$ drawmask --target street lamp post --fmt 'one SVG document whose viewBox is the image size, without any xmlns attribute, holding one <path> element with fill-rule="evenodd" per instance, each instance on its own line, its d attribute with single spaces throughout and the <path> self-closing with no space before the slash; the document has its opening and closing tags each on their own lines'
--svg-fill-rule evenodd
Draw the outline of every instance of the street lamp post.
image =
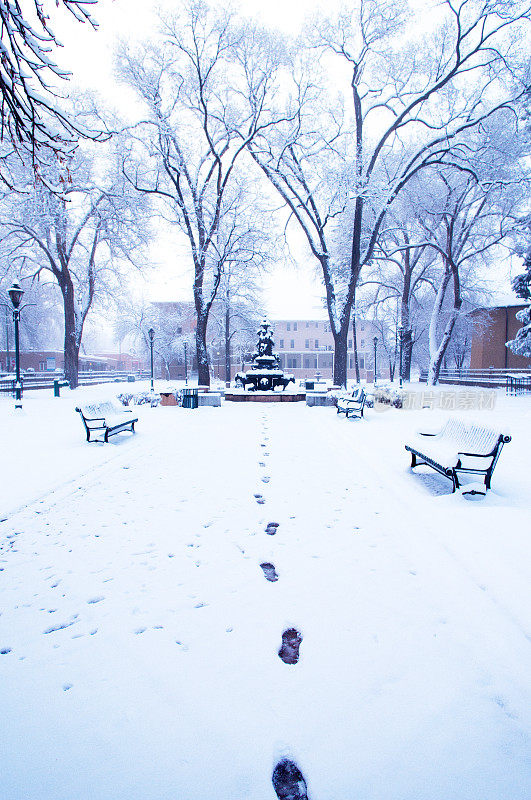
<svg viewBox="0 0 531 800">
<path fill-rule="evenodd" d="M 151 392 L 154 392 L 154 369 L 153 352 L 154 340 L 155 332 L 153 328 L 150 328 L 148 332 L 149 339 L 150 343 L 150 354 L 151 360 L 150 358 L 151 370 Z"/>
<path fill-rule="evenodd" d="M 15 408 L 22 409 L 22 387 L 20 373 L 20 359 L 19 336 L 20 305 L 24 291 L 18 283 L 14 283 L 8 292 L 13 308 L 13 315 L 15 338 L 15 360 L 16 370 L 15 393 Z"/>
<path fill-rule="evenodd" d="M 184 365 L 185 379 L 185 383 L 186 387 L 188 385 L 187 368 L 187 342 L 184 342 Z"/>
<path fill-rule="evenodd" d="M 374 384 L 376 387 L 377 379 L 377 350 L 378 338 L 376 335 L 373 339 L 374 349 Z"/>
<path fill-rule="evenodd" d="M 403 381 L 403 338 L 404 330 L 402 326 L 399 326 L 398 330 L 399 342 L 399 385 L 402 389 Z"/>
</svg>

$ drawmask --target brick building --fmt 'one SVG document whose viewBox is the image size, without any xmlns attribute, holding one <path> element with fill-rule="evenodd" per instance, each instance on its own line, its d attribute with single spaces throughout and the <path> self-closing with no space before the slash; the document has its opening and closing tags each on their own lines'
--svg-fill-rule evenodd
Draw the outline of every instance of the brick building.
<svg viewBox="0 0 531 800">
<path fill-rule="evenodd" d="M 506 342 L 515 338 L 517 330 L 523 325 L 515 317 L 517 312 L 526 308 L 526 304 L 518 303 L 493 307 L 488 309 L 479 309 L 470 313 L 474 326 L 472 335 L 470 369 L 509 369 L 531 368 L 531 359 L 515 354 L 506 346 Z"/>
<path fill-rule="evenodd" d="M 127 353 L 109 353 L 95 355 L 79 354 L 79 371 L 119 371 L 138 372 L 148 367 L 141 357 Z M 20 367 L 23 372 L 29 370 L 36 373 L 52 373 L 58 370 L 63 370 L 64 364 L 64 353 L 60 351 L 20 351 Z M 15 371 L 15 354 L 14 349 L 9 351 L 9 365 L 6 350 L 0 351 L 0 371 Z"/>
<path fill-rule="evenodd" d="M 272 326 L 275 344 L 275 351 L 279 353 L 282 367 L 298 379 L 313 378 L 318 371 L 323 378 L 331 379 L 333 374 L 334 342 L 329 320 L 282 319 L 272 321 Z M 378 334 L 372 323 L 362 320 L 356 320 L 356 333 L 360 378 L 372 381 L 374 374 L 374 350 L 373 337 Z M 356 378 L 352 329 L 351 327 L 348 339 L 347 378 L 352 379 Z M 384 361 L 381 365 L 377 363 L 378 375 L 383 374 Z"/>
</svg>

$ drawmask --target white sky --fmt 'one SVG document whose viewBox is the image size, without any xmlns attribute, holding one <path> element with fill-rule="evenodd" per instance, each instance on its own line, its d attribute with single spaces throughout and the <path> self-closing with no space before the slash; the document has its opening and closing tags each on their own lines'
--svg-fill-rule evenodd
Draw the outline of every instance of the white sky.
<svg viewBox="0 0 531 800">
<path fill-rule="evenodd" d="M 125 117 L 128 109 L 135 101 L 132 91 L 121 85 L 117 85 L 112 72 L 114 46 L 118 37 L 132 40 L 141 39 L 156 28 L 156 7 L 175 8 L 180 0 L 161 0 L 157 3 L 149 0 L 99 0 L 92 13 L 100 25 L 96 33 L 87 25 L 76 24 L 65 12 L 59 17 L 54 16 L 54 29 L 65 46 L 56 54 L 57 62 L 73 72 L 72 84 L 98 92 L 106 103 L 117 108 Z M 264 297 L 270 317 L 324 317 L 322 287 L 313 262 L 300 241 L 294 249 L 295 263 L 282 264 L 272 271 L 264 283 Z M 191 299 L 192 273 L 190 261 L 184 249 L 163 234 L 153 249 L 160 266 L 150 281 L 149 299 Z M 241 7 L 243 13 L 287 33 L 296 33 L 309 15 L 318 10 L 332 11 L 342 5 L 341 0 L 265 0 L 246 0 L 233 5 Z M 506 269 L 504 265 L 500 270 L 500 283 L 504 292 L 510 291 Z M 227 3 L 219 0 L 211 0 L 211 4 L 226 7 Z M 420 8 L 426 9 L 427 0 L 419 0 Z M 181 254 L 176 256 L 176 248 Z"/>
</svg>

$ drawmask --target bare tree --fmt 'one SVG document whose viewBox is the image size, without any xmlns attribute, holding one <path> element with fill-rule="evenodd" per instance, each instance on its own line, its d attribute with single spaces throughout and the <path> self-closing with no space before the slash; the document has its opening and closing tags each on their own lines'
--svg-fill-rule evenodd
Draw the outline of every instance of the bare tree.
<svg viewBox="0 0 531 800">
<path fill-rule="evenodd" d="M 115 334 L 120 342 L 127 341 L 131 346 L 140 347 L 144 353 L 149 354 L 150 350 L 149 329 L 154 328 L 154 351 L 160 359 L 167 380 L 171 378 L 170 369 L 176 363 L 183 364 L 185 344 L 192 351 L 194 337 L 191 322 L 191 314 L 186 313 L 186 304 L 150 302 L 144 299 L 137 300 L 129 298 L 122 300 L 117 308 L 117 316 L 114 327 Z"/>
<path fill-rule="evenodd" d="M 418 218 L 425 214 L 424 206 L 429 197 L 422 182 L 415 181 L 416 192 L 406 191 L 396 202 L 387 216 L 385 225 L 381 227 L 372 261 L 366 268 L 363 276 L 358 283 L 358 290 L 374 290 L 370 301 L 375 307 L 391 308 L 396 331 L 394 338 L 398 352 L 402 344 L 401 377 L 409 381 L 414 344 L 420 333 L 416 324 L 420 302 L 427 286 L 435 292 L 437 276 L 434 266 L 437 256 L 425 240 L 424 232 Z"/>
<path fill-rule="evenodd" d="M 514 225 L 512 198 L 506 196 L 505 187 L 496 183 L 484 184 L 479 183 L 475 174 L 457 175 L 439 172 L 437 178 L 443 188 L 439 201 L 439 206 L 427 213 L 422 223 L 425 233 L 425 239 L 440 258 L 441 272 L 430 321 L 429 332 L 430 360 L 428 383 L 432 385 L 437 383 L 439 374 L 455 325 L 462 314 L 463 294 L 463 278 L 467 279 L 467 289 L 475 288 L 476 268 L 485 266 L 493 250 L 504 242 Z M 448 310 L 447 291 L 451 291 L 452 303 Z"/>
<path fill-rule="evenodd" d="M 318 19 L 310 43 L 322 52 L 339 56 L 351 69 L 352 114 L 349 156 L 348 213 L 351 235 L 347 272 L 338 277 L 328 242 L 324 247 L 323 224 L 329 220 L 329 204 L 319 204 L 315 194 L 319 170 L 314 164 L 314 153 L 321 154 L 324 140 L 339 153 L 338 127 L 335 123 L 327 133 L 323 121 L 318 130 L 305 128 L 303 112 L 286 132 L 280 148 L 271 137 L 267 143 L 254 139 L 250 146 L 257 161 L 286 202 L 322 268 L 328 312 L 335 343 L 334 382 L 344 385 L 346 381 L 347 341 L 351 311 L 361 270 L 372 261 L 380 230 L 390 207 L 415 175 L 427 168 L 452 164 L 462 134 L 507 108 L 525 90 L 508 67 L 516 47 L 516 37 L 509 38 L 509 32 L 519 33 L 529 21 L 528 4 L 486 0 L 444 0 L 436 14 L 444 17 L 432 36 L 424 34 L 423 41 L 407 41 L 403 25 L 407 19 L 402 4 L 385 0 L 359 0 L 356 9 L 343 12 L 334 20 Z M 333 185 L 327 195 L 332 197 L 338 186 Z"/>
<path fill-rule="evenodd" d="M 21 277 L 36 281 L 50 275 L 60 288 L 64 314 L 64 362 L 65 374 L 73 389 L 78 385 L 78 359 L 85 321 L 96 297 L 101 297 L 118 278 L 120 261 L 134 259 L 134 254 L 144 243 L 146 211 L 137 195 L 133 197 L 119 169 L 115 168 L 104 180 L 94 182 L 92 159 L 78 152 L 69 163 L 63 191 L 60 195 L 47 188 L 46 183 L 39 183 L 23 195 L 14 194 L 4 204 L 0 218 L 0 234 L 4 256 L 14 264 Z M 50 177 L 52 183 L 58 184 L 58 172 L 65 168 L 61 163 Z"/>
<path fill-rule="evenodd" d="M 137 53 L 125 50 L 121 55 L 121 74 L 144 101 L 148 117 L 135 129 L 127 173 L 129 180 L 140 191 L 157 197 L 165 203 L 173 221 L 186 238 L 194 269 L 193 293 L 197 319 L 196 346 L 199 383 L 209 385 L 210 379 L 206 338 L 209 314 L 221 281 L 227 243 L 221 243 L 222 230 L 223 217 L 237 212 L 239 198 L 236 168 L 245 156 L 247 145 L 273 122 L 267 107 L 267 99 L 275 80 L 277 56 L 266 37 L 257 31 L 237 26 L 229 13 L 215 13 L 200 0 L 187 4 L 182 13 L 163 20 L 162 39 L 153 46 L 147 46 Z M 250 87 L 247 99 L 241 87 Z"/>
</svg>

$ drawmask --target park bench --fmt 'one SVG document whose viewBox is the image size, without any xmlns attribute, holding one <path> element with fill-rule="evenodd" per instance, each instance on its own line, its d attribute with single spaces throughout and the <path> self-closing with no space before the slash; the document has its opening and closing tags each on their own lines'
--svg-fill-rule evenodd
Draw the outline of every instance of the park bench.
<svg viewBox="0 0 531 800">
<path fill-rule="evenodd" d="M 364 406 L 366 401 L 366 394 L 363 388 L 359 387 L 355 389 L 350 397 L 339 397 L 337 401 L 337 414 L 344 413 L 347 419 L 350 416 L 358 418 L 363 417 Z"/>
<path fill-rule="evenodd" d="M 490 488 L 492 474 L 504 444 L 511 441 L 511 436 L 489 428 L 475 424 L 469 424 L 456 418 L 449 418 L 440 431 L 436 433 L 419 433 L 413 442 L 404 446 L 411 454 L 411 468 L 424 463 L 453 481 L 453 493 L 460 485 L 458 476 L 462 473 L 483 476 L 486 490 Z"/>
<path fill-rule="evenodd" d="M 91 404 L 80 407 L 76 407 L 76 411 L 80 413 L 85 427 L 87 442 L 94 441 L 101 441 L 101 438 L 91 439 L 92 434 L 101 437 L 103 434 L 103 441 L 108 442 L 109 437 L 122 431 L 129 430 L 135 434 L 134 426 L 139 418 L 135 417 L 130 409 L 121 408 L 109 401 L 96 404 Z"/>
</svg>

